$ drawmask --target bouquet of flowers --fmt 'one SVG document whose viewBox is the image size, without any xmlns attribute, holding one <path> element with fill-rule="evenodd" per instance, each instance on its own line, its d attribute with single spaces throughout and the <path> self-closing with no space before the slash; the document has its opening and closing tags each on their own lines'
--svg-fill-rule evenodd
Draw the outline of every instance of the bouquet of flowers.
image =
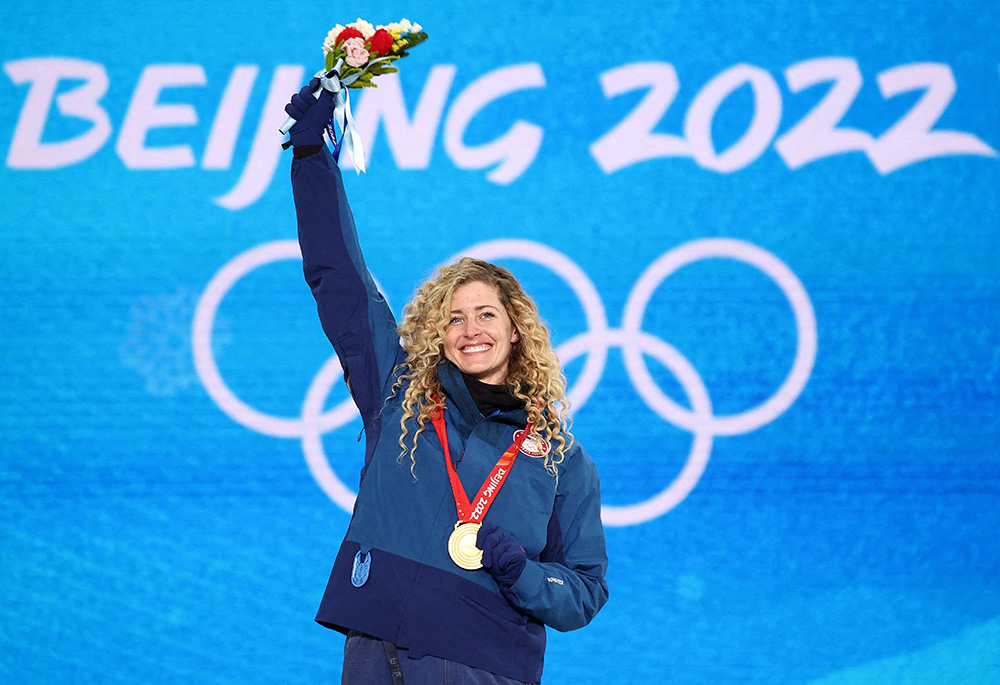
<svg viewBox="0 0 1000 685">
<path fill-rule="evenodd" d="M 376 27 L 360 18 L 347 26 L 337 25 L 329 32 L 323 46 L 325 56 L 325 68 L 316 74 L 320 84 L 313 94 L 318 98 L 324 89 L 334 93 L 335 110 L 327 129 L 330 139 L 334 144 L 334 156 L 338 161 L 341 148 L 348 150 L 358 173 L 365 171 L 364 151 L 360 135 L 353 119 L 347 89 L 377 86 L 373 81 L 375 76 L 399 71 L 392 63 L 408 54 L 407 50 L 427 39 L 421 26 L 406 19 L 383 26 Z M 286 135 L 296 121 L 289 116 L 278 131 Z M 342 132 L 338 140 L 336 126 Z M 282 146 L 287 148 L 291 142 L 287 142 Z"/>
<path fill-rule="evenodd" d="M 373 77 L 399 70 L 391 64 L 397 60 L 408 55 L 408 50 L 426 40 L 427 34 L 422 31 L 422 27 L 405 19 L 383 26 L 375 26 L 359 17 L 355 22 L 344 26 L 338 24 L 330 30 L 323 45 L 326 71 L 334 70 L 339 61 L 342 65 L 338 71 L 341 82 L 349 88 L 374 87 Z"/>
</svg>

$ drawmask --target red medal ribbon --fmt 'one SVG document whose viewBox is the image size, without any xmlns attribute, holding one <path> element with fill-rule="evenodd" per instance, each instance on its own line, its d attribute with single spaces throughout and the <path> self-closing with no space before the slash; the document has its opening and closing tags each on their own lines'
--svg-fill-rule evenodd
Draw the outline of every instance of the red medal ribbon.
<svg viewBox="0 0 1000 685">
<path fill-rule="evenodd" d="M 460 523 L 472 522 L 481 523 L 497 494 L 500 490 L 517 456 L 524 438 L 531 430 L 530 422 L 521 434 L 503 454 L 481 487 L 473 501 L 468 500 L 464 489 L 450 456 L 443 411 L 438 408 L 433 411 L 431 416 L 434 427 L 444 451 L 445 459 Z"/>
</svg>

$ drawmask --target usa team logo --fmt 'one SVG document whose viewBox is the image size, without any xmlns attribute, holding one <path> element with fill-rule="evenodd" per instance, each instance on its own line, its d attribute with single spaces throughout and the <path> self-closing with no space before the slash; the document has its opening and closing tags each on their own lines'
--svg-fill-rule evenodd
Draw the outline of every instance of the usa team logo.
<svg viewBox="0 0 1000 685">
<path fill-rule="evenodd" d="M 520 448 L 520 452 L 528 456 L 538 458 L 542 458 L 548 453 L 549 449 L 548 442 L 538 436 L 529 435 L 525 436 Z M 520 440 L 524 430 L 517 430 L 514 435 L 514 442 Z"/>
</svg>

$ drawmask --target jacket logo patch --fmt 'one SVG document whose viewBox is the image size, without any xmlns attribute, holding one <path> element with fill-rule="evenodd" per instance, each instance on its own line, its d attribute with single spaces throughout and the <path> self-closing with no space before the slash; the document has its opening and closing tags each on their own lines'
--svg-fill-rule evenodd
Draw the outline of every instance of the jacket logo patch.
<svg viewBox="0 0 1000 685">
<path fill-rule="evenodd" d="M 521 444 L 520 448 L 520 452 L 528 456 L 539 458 L 543 457 L 548 453 L 549 449 L 548 443 L 545 440 L 532 435 L 528 435 Z M 516 442 L 524 431 L 519 429 L 514 435 L 514 439 Z"/>
<path fill-rule="evenodd" d="M 359 588 L 365 584 L 368 578 L 371 564 L 371 556 L 370 552 L 363 555 L 361 551 L 358 551 L 354 559 L 351 577 L 351 581 L 354 586 Z"/>
</svg>

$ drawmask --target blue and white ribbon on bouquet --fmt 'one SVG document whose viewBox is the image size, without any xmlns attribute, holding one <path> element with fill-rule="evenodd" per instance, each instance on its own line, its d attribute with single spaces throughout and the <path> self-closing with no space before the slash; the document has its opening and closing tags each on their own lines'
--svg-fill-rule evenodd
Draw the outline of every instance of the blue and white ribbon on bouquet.
<svg viewBox="0 0 1000 685">
<path fill-rule="evenodd" d="M 339 161 L 339 156 L 342 149 L 350 154 L 353 164 L 358 174 L 366 171 L 363 143 L 351 112 L 348 86 L 364 74 L 370 66 L 387 58 L 383 57 L 370 60 L 363 70 L 340 79 L 339 72 L 343 65 L 343 59 L 339 59 L 330 71 L 322 70 L 316 73 L 315 77 L 320 79 L 320 85 L 313 93 L 314 97 L 318 98 L 324 89 L 333 93 L 334 103 L 333 116 L 327 127 L 328 132 L 334 145 L 333 153 L 335 160 Z M 289 116 L 278 130 L 285 135 L 297 121 Z M 340 140 L 336 138 L 334 122 L 341 132 Z"/>
</svg>

